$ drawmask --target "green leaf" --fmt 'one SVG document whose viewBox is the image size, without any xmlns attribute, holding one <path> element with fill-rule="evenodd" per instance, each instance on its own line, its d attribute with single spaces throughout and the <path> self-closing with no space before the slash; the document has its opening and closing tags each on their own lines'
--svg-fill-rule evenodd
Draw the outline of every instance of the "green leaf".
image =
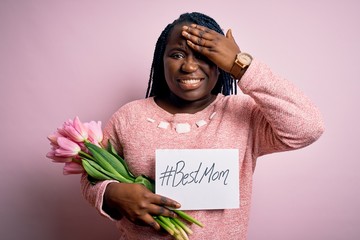
<svg viewBox="0 0 360 240">
<path fill-rule="evenodd" d="M 108 176 L 103 173 L 97 169 L 97 168 L 90 164 L 91 160 L 84 160 L 83 158 L 82 163 L 82 165 L 89 176 L 90 176 L 95 179 L 100 180 L 111 180 L 111 177 Z"/>
<path fill-rule="evenodd" d="M 90 151 L 98 163 L 100 165 L 108 171 L 115 174 L 116 175 L 120 175 L 125 178 L 133 182 L 135 178 L 131 176 L 127 171 L 125 167 L 118 159 L 105 149 L 104 149 L 93 144 L 89 142 L 84 143 L 86 146 Z"/>
<path fill-rule="evenodd" d="M 110 179 L 118 180 L 119 182 L 126 183 L 133 183 L 133 181 L 129 180 L 118 174 L 114 174 L 110 172 L 109 172 L 104 169 L 98 164 L 95 161 L 87 160 L 90 165 L 100 172 L 109 177 L 110 177 Z"/>
<path fill-rule="evenodd" d="M 135 177 L 129 169 L 129 168 L 126 162 L 117 152 L 114 147 L 111 143 L 109 139 L 108 141 L 108 145 L 107 148 L 108 152 L 112 154 L 114 156 L 122 163 L 125 168 L 127 172 L 131 177 L 135 178 Z"/>
<path fill-rule="evenodd" d="M 147 176 L 142 175 L 138 176 L 135 180 L 134 183 L 138 183 L 143 185 L 148 189 L 153 192 L 155 191 L 155 188 L 153 183 L 152 183 L 153 181 L 146 177 Z"/>
</svg>

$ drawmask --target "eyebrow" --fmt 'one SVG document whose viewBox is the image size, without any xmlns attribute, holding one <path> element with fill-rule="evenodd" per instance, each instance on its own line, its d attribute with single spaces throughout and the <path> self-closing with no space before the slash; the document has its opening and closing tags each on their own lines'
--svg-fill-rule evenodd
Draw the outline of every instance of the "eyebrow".
<svg viewBox="0 0 360 240">
<path fill-rule="evenodd" d="M 168 51 L 185 51 L 187 50 L 183 47 L 176 46 L 174 47 L 170 47 L 169 46 Z"/>
<path fill-rule="evenodd" d="M 185 42 L 185 44 L 183 43 L 178 43 L 174 44 L 168 44 L 169 47 L 168 50 L 172 51 L 176 50 L 181 51 L 187 51 L 189 48 Z"/>
</svg>

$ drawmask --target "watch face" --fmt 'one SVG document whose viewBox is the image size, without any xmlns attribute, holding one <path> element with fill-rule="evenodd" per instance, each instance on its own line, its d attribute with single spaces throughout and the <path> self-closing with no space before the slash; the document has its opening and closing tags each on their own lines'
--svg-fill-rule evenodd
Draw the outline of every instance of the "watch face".
<svg viewBox="0 0 360 240">
<path fill-rule="evenodd" d="M 245 65 L 249 65 L 251 63 L 252 59 L 248 54 L 244 53 L 240 53 L 238 56 L 239 61 L 243 64 Z"/>
</svg>

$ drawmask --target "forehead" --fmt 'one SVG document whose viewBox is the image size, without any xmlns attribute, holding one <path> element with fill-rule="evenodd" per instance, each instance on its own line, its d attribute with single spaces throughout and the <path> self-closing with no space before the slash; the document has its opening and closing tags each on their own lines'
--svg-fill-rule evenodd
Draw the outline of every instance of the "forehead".
<svg viewBox="0 0 360 240">
<path fill-rule="evenodd" d="M 173 46 L 175 45 L 185 47 L 187 46 L 186 41 L 186 40 L 182 35 L 182 26 L 190 24 L 188 23 L 180 23 L 176 25 L 175 25 L 170 33 L 168 37 L 167 46 L 169 45 Z"/>
</svg>

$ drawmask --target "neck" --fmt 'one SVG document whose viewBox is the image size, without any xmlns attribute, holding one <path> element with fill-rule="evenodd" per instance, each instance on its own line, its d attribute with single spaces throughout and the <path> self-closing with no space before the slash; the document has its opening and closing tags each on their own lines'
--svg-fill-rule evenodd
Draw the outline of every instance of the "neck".
<svg viewBox="0 0 360 240">
<path fill-rule="evenodd" d="M 216 96 L 214 95 L 208 95 L 203 98 L 193 101 L 185 100 L 180 98 L 173 94 L 169 94 L 171 95 L 165 97 L 159 98 L 155 98 L 156 103 L 162 108 L 168 112 L 173 114 L 180 113 L 188 113 L 192 114 L 202 110 L 208 106 L 215 100 Z"/>
</svg>

